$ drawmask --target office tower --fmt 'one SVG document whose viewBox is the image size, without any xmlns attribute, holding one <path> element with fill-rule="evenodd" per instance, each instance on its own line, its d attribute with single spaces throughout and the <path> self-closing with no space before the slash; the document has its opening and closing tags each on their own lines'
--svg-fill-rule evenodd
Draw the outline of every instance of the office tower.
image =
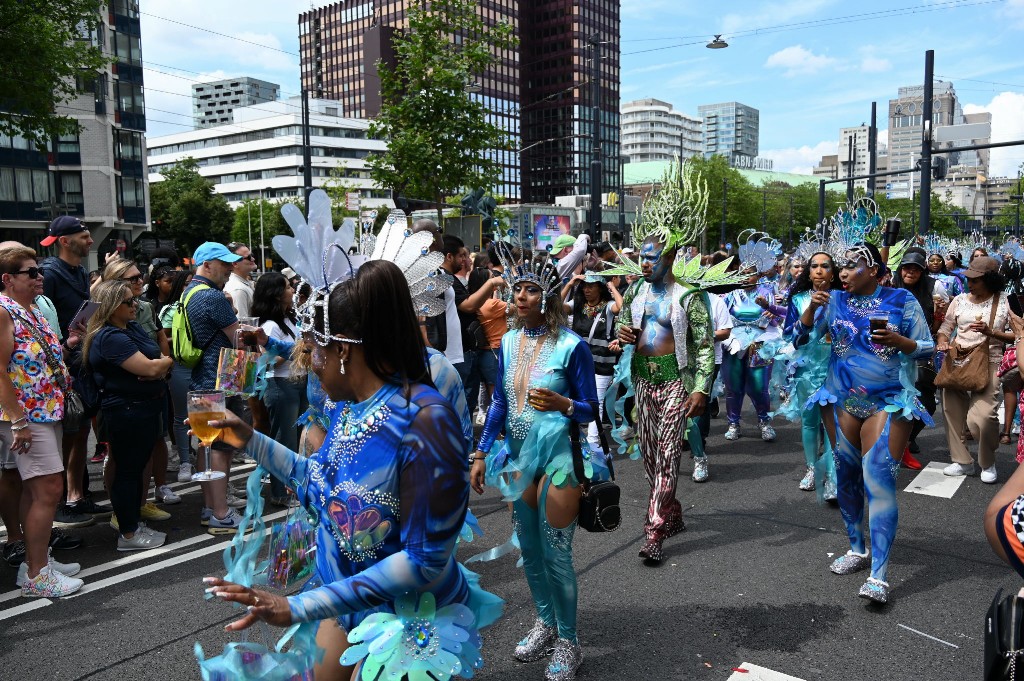
<svg viewBox="0 0 1024 681">
<path fill-rule="evenodd" d="M 199 128 L 221 125 L 232 121 L 232 112 L 235 108 L 252 106 L 260 103 L 273 101 L 277 99 L 280 89 L 280 85 L 249 77 L 241 77 L 192 85 L 192 104 L 194 127 Z"/>
<path fill-rule="evenodd" d="M 624 103 L 621 110 L 621 124 L 622 152 L 625 162 L 670 161 L 681 156 L 684 160 L 703 153 L 703 135 L 701 119 L 676 111 L 670 103 L 651 98 Z"/>
<path fill-rule="evenodd" d="M 723 103 L 698 106 L 698 116 L 703 120 L 704 152 L 705 157 L 720 155 L 730 158 L 731 164 L 735 165 L 734 156 L 742 156 L 752 159 L 757 157 L 759 149 L 759 111 L 752 107 L 736 102 Z"/>
</svg>

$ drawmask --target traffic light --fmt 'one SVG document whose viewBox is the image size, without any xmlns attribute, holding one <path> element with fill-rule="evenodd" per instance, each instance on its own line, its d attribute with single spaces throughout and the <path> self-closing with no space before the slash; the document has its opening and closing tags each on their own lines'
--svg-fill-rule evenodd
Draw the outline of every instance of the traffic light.
<svg viewBox="0 0 1024 681">
<path fill-rule="evenodd" d="M 932 158 L 932 178 L 935 180 L 940 180 L 946 177 L 948 166 L 948 162 L 946 158 L 942 156 L 937 156 Z"/>
</svg>

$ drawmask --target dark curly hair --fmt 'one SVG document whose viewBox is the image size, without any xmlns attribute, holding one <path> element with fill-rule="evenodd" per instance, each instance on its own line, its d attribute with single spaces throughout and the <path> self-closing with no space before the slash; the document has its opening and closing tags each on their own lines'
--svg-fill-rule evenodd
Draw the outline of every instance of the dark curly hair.
<svg viewBox="0 0 1024 681">
<path fill-rule="evenodd" d="M 286 323 L 286 319 L 295 324 L 297 320 L 294 310 L 289 305 L 287 314 L 282 304 L 283 296 L 289 284 L 288 279 L 282 274 L 278 272 L 267 272 L 259 277 L 256 283 L 251 311 L 252 315 L 257 317 L 261 325 L 267 321 L 274 321 L 286 335 L 294 336 Z"/>
</svg>

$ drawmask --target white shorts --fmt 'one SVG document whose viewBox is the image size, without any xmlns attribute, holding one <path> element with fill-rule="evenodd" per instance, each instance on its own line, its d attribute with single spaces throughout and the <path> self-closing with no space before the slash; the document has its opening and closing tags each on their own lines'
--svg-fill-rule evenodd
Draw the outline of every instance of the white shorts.
<svg viewBox="0 0 1024 681">
<path fill-rule="evenodd" d="M 62 473 L 64 469 L 62 457 L 62 427 L 60 422 L 40 423 L 28 423 L 32 437 L 32 447 L 26 452 L 16 453 L 12 451 L 10 446 L 14 439 L 10 422 L 0 422 L 0 468 L 7 470 L 18 470 L 22 480 L 57 473 Z"/>
</svg>

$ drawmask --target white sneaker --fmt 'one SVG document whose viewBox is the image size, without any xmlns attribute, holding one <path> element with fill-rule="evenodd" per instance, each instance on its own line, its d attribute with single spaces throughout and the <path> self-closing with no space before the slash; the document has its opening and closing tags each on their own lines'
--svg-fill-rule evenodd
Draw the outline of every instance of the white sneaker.
<svg viewBox="0 0 1024 681">
<path fill-rule="evenodd" d="M 226 503 L 229 508 L 236 509 L 245 508 L 247 503 L 246 499 L 240 498 L 234 494 L 228 493 Z"/>
<path fill-rule="evenodd" d="M 179 466 L 177 477 L 177 481 L 182 483 L 191 481 L 192 471 L 193 473 L 191 464 L 187 463 L 183 463 Z"/>
<path fill-rule="evenodd" d="M 117 551 L 141 551 L 156 548 L 164 544 L 166 537 L 156 536 L 144 531 L 143 532 L 141 526 L 133 535 L 130 539 L 122 535 L 117 538 Z"/>
<path fill-rule="evenodd" d="M 156 490 L 155 497 L 157 502 L 169 505 L 177 504 L 181 502 L 181 497 L 175 494 L 168 485 L 163 485 Z"/>
<path fill-rule="evenodd" d="M 84 583 L 81 579 L 67 576 L 53 569 L 49 565 L 42 568 L 36 578 L 27 578 L 25 583 L 22 587 L 22 596 L 31 597 L 60 597 L 67 596 L 81 589 Z"/>
<path fill-rule="evenodd" d="M 976 472 L 974 463 L 966 465 L 954 462 L 942 470 L 945 476 L 965 476 L 972 475 Z"/>
<path fill-rule="evenodd" d="M 81 567 L 79 563 L 70 563 L 64 564 L 53 559 L 52 555 L 48 555 L 48 567 L 52 570 L 56 571 L 67 577 L 71 577 L 77 574 L 81 571 Z M 27 572 L 28 568 L 27 563 L 22 562 L 19 567 L 18 573 L 16 579 L 16 585 L 23 588 L 29 582 Z"/>
<path fill-rule="evenodd" d="M 981 471 L 980 478 L 982 482 L 988 484 L 992 484 L 997 482 L 997 471 L 995 465 L 992 466 Z"/>
</svg>

